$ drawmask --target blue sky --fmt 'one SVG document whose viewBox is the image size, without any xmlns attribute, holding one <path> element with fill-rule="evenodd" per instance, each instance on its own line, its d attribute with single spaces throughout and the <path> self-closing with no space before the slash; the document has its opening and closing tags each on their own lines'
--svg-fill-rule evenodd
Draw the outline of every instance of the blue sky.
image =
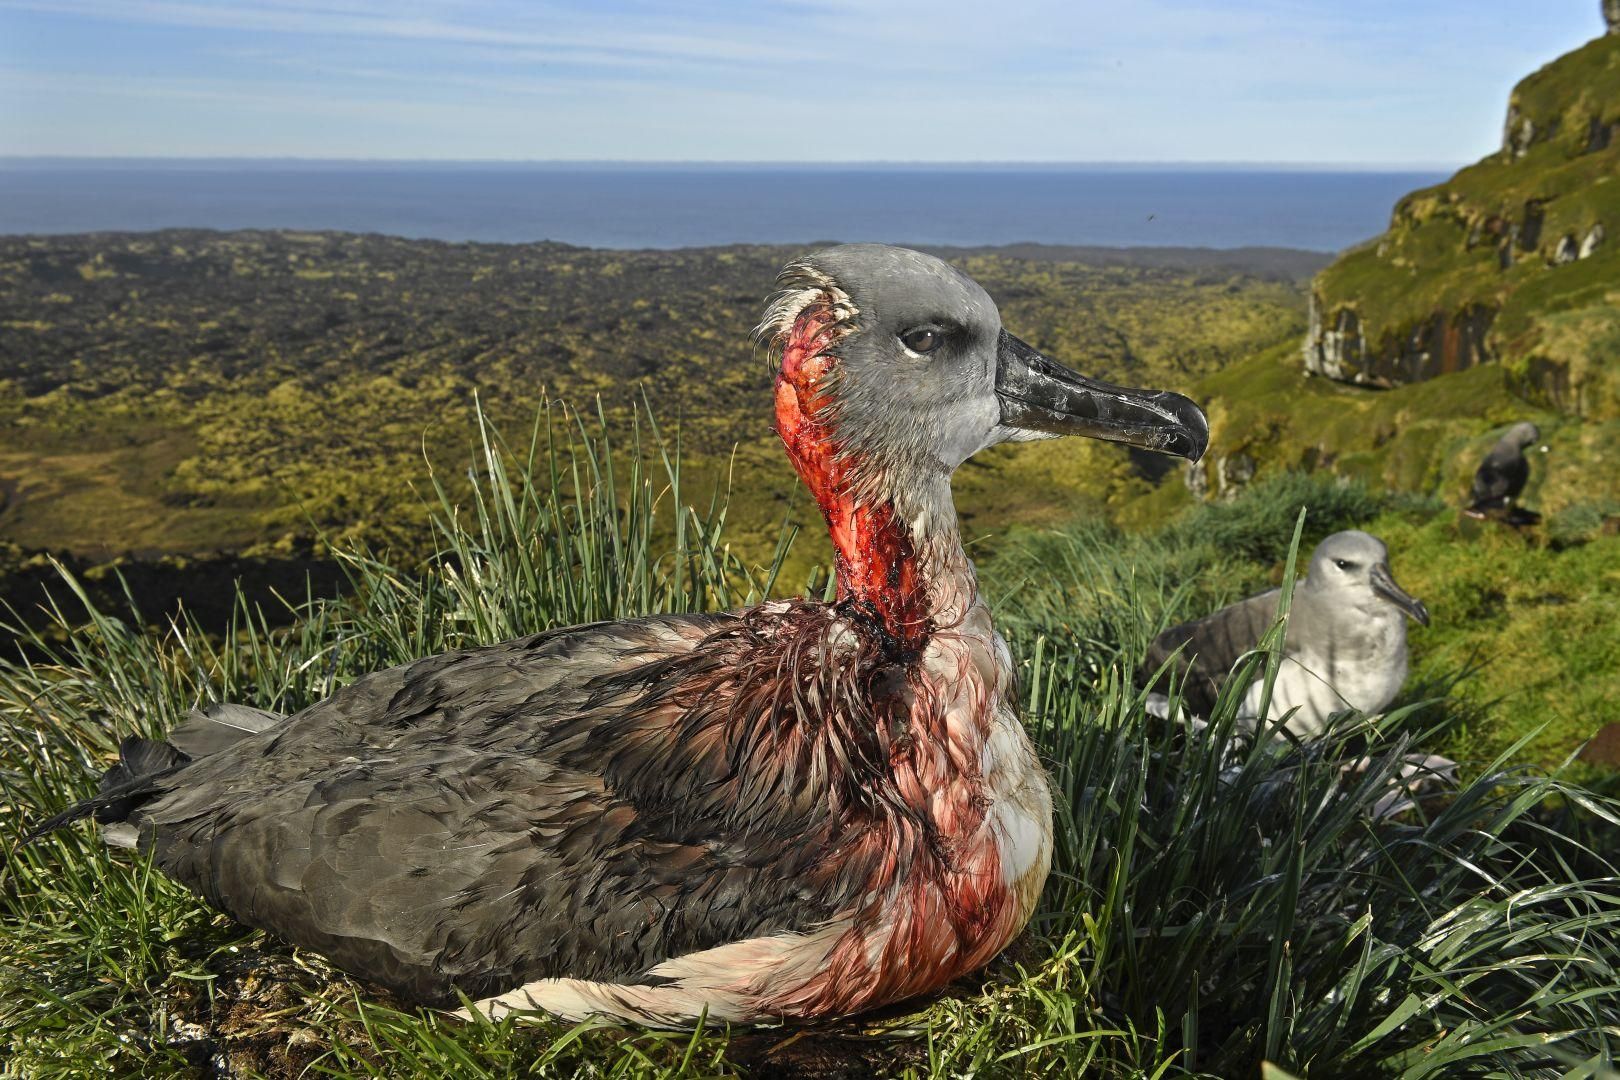
<svg viewBox="0 0 1620 1080">
<path fill-rule="evenodd" d="M 1477 158 L 1496 146 L 1508 90 L 1521 76 L 1600 32 L 1599 0 L 901 0 L 863 3 L 847 0 L 525 2 L 521 0 L 0 0 L 0 155 L 281 156 L 344 158 L 835 161 L 1217 161 L 1450 165 Z"/>
</svg>

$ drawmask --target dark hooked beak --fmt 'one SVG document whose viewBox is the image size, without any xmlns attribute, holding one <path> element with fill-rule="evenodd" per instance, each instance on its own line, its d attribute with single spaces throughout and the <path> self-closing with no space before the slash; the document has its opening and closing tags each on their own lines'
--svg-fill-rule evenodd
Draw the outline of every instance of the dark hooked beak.
<svg viewBox="0 0 1620 1080">
<path fill-rule="evenodd" d="M 1081 435 L 1199 460 L 1208 444 L 1208 422 L 1202 410 L 1188 398 L 1168 391 L 1147 391 L 1117 386 L 1085 377 L 1049 359 L 1024 342 L 1003 330 L 999 338 L 996 383 L 1004 427 L 1055 435 Z"/>
<path fill-rule="evenodd" d="M 1370 582 L 1375 592 L 1391 602 L 1422 625 L 1426 626 L 1430 625 L 1430 614 L 1423 603 L 1406 592 L 1396 583 L 1387 565 L 1380 563 L 1374 566 L 1370 574 Z"/>
</svg>

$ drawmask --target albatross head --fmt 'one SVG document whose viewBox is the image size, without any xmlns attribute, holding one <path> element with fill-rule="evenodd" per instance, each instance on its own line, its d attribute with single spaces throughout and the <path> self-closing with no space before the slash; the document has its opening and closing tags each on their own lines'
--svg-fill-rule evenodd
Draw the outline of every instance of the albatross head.
<svg viewBox="0 0 1620 1080">
<path fill-rule="evenodd" d="M 1431 618 L 1425 605 L 1402 589 L 1395 581 L 1389 566 L 1387 547 L 1383 542 L 1366 532 L 1351 530 L 1332 534 L 1319 543 L 1313 553 L 1305 585 L 1318 598 L 1332 597 L 1337 609 L 1366 612 L 1390 604 L 1426 627 Z"/>
<path fill-rule="evenodd" d="M 902 483 L 916 473 L 950 473 L 973 453 L 997 443 L 1078 434 L 1196 459 L 1208 441 L 1207 420 L 1195 403 L 1178 394 L 1118 387 L 1082 376 L 1044 356 L 1003 329 L 997 306 L 973 279 L 939 259 L 911 250 L 875 244 L 853 244 L 821 250 L 789 265 L 778 278 L 781 288 L 766 314 L 759 333 L 784 348 L 777 392 L 778 423 L 785 436 L 807 420 L 821 426 L 841 457 Z"/>
<path fill-rule="evenodd" d="M 1540 438 L 1539 430 L 1536 425 L 1530 422 L 1519 422 L 1510 427 L 1500 440 L 1501 443 L 1523 450 L 1537 443 Z"/>
<path fill-rule="evenodd" d="M 1195 403 L 1177 394 L 1127 389 L 1086 378 L 1050 360 L 1004 330 L 995 304 L 976 282 L 939 259 L 907 249 L 861 243 L 821 250 L 787 266 L 757 334 L 782 350 L 775 388 L 776 425 L 791 461 L 819 504 L 834 542 L 840 598 L 867 606 L 898 640 L 916 641 L 931 626 L 960 618 L 976 594 L 971 571 L 960 545 L 948 477 L 969 455 L 1000 442 L 1079 434 L 1197 459 L 1208 442 L 1207 420 Z"/>
</svg>

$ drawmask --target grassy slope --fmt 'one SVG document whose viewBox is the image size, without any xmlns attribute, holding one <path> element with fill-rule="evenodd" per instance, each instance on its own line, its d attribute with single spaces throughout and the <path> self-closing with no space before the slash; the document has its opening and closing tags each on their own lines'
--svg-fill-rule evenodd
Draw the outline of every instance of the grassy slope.
<svg viewBox="0 0 1620 1080">
<path fill-rule="evenodd" d="M 1397 207 L 1387 234 L 1344 255 L 1316 279 L 1315 288 L 1326 315 L 1348 306 L 1361 317 L 1363 335 L 1373 350 L 1389 350 L 1435 313 L 1453 314 L 1478 304 L 1498 311 L 1488 339 L 1492 354 L 1525 386 L 1558 407 L 1605 419 L 1620 417 L 1620 376 L 1614 358 L 1620 347 L 1620 36 L 1607 35 L 1563 57 L 1523 81 L 1513 92 L 1512 110 L 1533 123 L 1537 136 L 1522 157 L 1499 152 L 1465 169 L 1443 184 L 1408 195 Z M 1608 236 L 1590 259 L 1553 266 L 1555 252 L 1568 237 L 1578 246 L 1596 225 Z M 1520 229 L 1510 268 L 1501 269 L 1498 252 L 1515 226 Z M 1610 130 L 1608 146 L 1594 149 L 1594 128 Z"/>
<path fill-rule="evenodd" d="M 1523 501 L 1552 515 L 1593 504 L 1620 503 L 1620 420 L 1582 420 L 1536 406 L 1517 396 L 1505 370 L 1489 365 L 1387 391 L 1355 387 L 1304 375 L 1293 350 L 1281 348 L 1247 358 L 1195 383 L 1192 391 L 1206 406 L 1212 425 L 1212 447 L 1205 466 L 1213 484 L 1214 462 L 1225 454 L 1246 453 L 1265 470 L 1326 468 L 1389 490 L 1432 497 L 1457 505 L 1466 499 L 1475 467 L 1505 426 L 1526 418 L 1537 423 L 1550 452 L 1536 456 Z"/>
<path fill-rule="evenodd" d="M 1561 760 L 1605 724 L 1620 720 L 1620 654 L 1604 627 L 1620 625 L 1620 537 L 1602 534 L 1620 513 L 1620 420 L 1584 420 L 1529 404 L 1514 394 L 1508 372 L 1491 364 L 1385 392 L 1305 376 L 1293 349 L 1282 347 L 1240 361 L 1193 384 L 1212 420 L 1212 449 L 1204 467 L 1214 487 L 1215 460 L 1242 453 L 1257 461 L 1259 482 L 1289 470 L 1322 470 L 1407 504 L 1406 511 L 1365 517 L 1360 523 L 1390 544 L 1395 572 L 1432 606 L 1434 626 L 1413 633 L 1414 681 L 1433 682 L 1455 673 L 1475 657 L 1486 665 L 1466 682 L 1466 693 L 1479 700 L 1506 699 L 1511 703 L 1488 728 L 1454 732 L 1446 750 L 1472 759 L 1490 756 L 1534 730 L 1533 757 L 1548 764 Z M 1538 422 L 1550 452 L 1535 455 L 1524 503 L 1546 514 L 1544 526 L 1521 535 L 1459 517 L 1475 466 L 1505 425 L 1525 418 Z M 1140 532 L 1193 502 L 1179 485 L 1168 485 L 1127 507 L 1119 519 Z M 1274 574 L 1279 556 L 1274 548 L 1265 561 Z"/>
<path fill-rule="evenodd" d="M 1031 932 L 983 975 L 885 1016 L 800 1029 L 666 1035 L 554 1024 L 466 1024 L 387 1001 L 307 955 L 217 917 L 138 858 L 108 853 L 80 828 L 4 853 L 0 899 L 0 1053 L 14 1075 L 267 1075 L 536 1077 L 773 1075 L 790 1077 L 1253 1076 L 1266 1058 L 1313 1077 L 1608 1076 L 1620 982 L 1620 905 L 1607 859 L 1620 806 L 1555 779 L 1500 769 L 1395 821 L 1368 821 L 1408 734 L 1433 720 L 1426 712 L 1389 718 L 1372 742 L 1373 765 L 1346 785 L 1340 765 L 1364 750 L 1333 736 L 1307 752 L 1235 743 L 1231 697 L 1205 732 L 1188 737 L 1149 720 L 1116 673 L 1134 666 L 1151 629 L 1205 598 L 1176 589 L 1203 544 L 1274 552 L 1292 530 L 1289 507 L 1302 496 L 1327 524 L 1367 513 L 1375 501 L 1359 490 L 1298 480 L 1200 510 L 1174 534 L 1129 545 L 1101 531 L 1036 539 L 1021 583 L 1011 546 L 1001 565 L 996 606 L 1018 656 L 1029 721 L 1060 792 L 1055 871 Z M 357 555 L 355 600 L 319 605 L 281 632 L 243 621 L 224 642 L 184 627 L 165 635 L 102 616 L 71 632 L 44 664 L 0 663 L 0 776 L 11 830 L 85 792 L 123 733 L 162 731 L 197 701 L 224 697 L 288 710 L 367 669 L 540 627 L 648 611 L 731 605 L 769 585 L 729 557 L 715 516 L 686 516 L 683 546 L 665 549 L 653 515 L 669 514 L 681 496 L 655 496 L 665 480 L 620 472 L 616 486 L 555 487 L 542 456 L 538 475 L 497 453 L 478 462 L 485 499 L 444 515 L 441 539 L 454 556 L 417 574 Z M 1247 583 L 1231 572 L 1204 583 L 1218 592 Z"/>
<path fill-rule="evenodd" d="M 1451 730 L 1439 748 L 1456 757 L 1478 764 L 1506 750 L 1522 737 L 1531 738 L 1522 755 L 1551 765 L 1565 759 L 1604 726 L 1620 719 L 1620 560 L 1620 536 L 1603 536 L 1570 548 L 1537 546 L 1511 531 L 1491 528 L 1460 537 L 1455 515 L 1383 514 L 1367 526 L 1390 544 L 1402 583 L 1429 603 L 1436 619 L 1430 629 L 1414 628 L 1413 688 L 1441 686 L 1471 665 L 1482 665 L 1458 686 L 1457 696 L 1493 707 Z"/>
</svg>

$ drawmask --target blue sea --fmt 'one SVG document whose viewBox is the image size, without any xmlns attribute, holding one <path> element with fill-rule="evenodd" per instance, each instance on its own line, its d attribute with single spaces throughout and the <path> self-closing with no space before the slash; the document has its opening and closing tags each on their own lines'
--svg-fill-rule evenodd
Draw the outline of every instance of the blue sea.
<svg viewBox="0 0 1620 1080">
<path fill-rule="evenodd" d="M 1405 192 L 1443 180 L 1443 173 L 1244 168 L 1071 166 L 742 166 L 259 162 L 251 161 L 77 161 L 0 159 L 0 234 L 61 233 L 182 227 L 336 230 L 458 241 L 518 242 L 548 240 L 604 248 L 670 248 L 729 244 L 864 240 L 932 245 L 977 246 L 1027 242 L 1112 246 L 1285 247 L 1335 252 L 1384 230 L 1394 203 Z"/>
</svg>

